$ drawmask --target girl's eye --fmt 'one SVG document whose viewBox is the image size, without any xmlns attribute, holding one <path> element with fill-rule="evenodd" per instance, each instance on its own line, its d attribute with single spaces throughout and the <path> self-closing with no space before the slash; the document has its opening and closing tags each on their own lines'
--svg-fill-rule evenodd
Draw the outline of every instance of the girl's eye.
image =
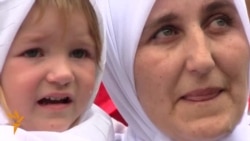
<svg viewBox="0 0 250 141">
<path fill-rule="evenodd" d="M 88 51 L 84 49 L 76 49 L 74 50 L 70 53 L 71 58 L 72 57 L 81 59 L 79 58 L 83 58 L 89 55 Z"/>
<path fill-rule="evenodd" d="M 32 58 L 36 57 L 40 57 L 43 56 L 43 53 L 41 49 L 37 48 L 32 48 L 34 49 L 30 49 L 24 52 L 22 55 L 26 57 Z"/>
<path fill-rule="evenodd" d="M 165 26 L 167 27 L 160 28 L 156 33 L 154 37 L 155 38 L 166 38 L 170 36 L 173 36 L 178 34 L 177 30 L 175 28 L 170 26 Z"/>
</svg>

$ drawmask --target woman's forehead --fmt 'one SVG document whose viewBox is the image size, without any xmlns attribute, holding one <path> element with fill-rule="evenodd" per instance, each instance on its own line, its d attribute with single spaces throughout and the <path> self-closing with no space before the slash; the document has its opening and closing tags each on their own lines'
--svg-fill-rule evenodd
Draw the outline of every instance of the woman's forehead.
<svg viewBox="0 0 250 141">
<path fill-rule="evenodd" d="M 174 21 L 183 18 L 187 18 L 194 13 L 197 15 L 206 15 L 215 11 L 225 9 L 229 9 L 234 12 L 237 13 L 236 7 L 235 6 L 232 0 L 198 0 L 194 3 L 189 0 L 180 0 L 176 1 L 164 0 L 157 0 L 154 5 L 149 15 L 146 23 L 144 29 L 145 30 L 155 27 L 163 23 L 173 22 Z M 190 6 L 191 7 L 193 8 L 191 10 Z"/>
<path fill-rule="evenodd" d="M 166 18 L 171 19 L 176 16 L 180 15 L 184 15 L 190 12 L 191 11 L 195 11 L 199 13 L 211 12 L 218 9 L 225 8 L 231 8 L 236 10 L 236 9 L 232 0 L 198 0 L 194 3 L 193 1 L 187 0 L 169 1 L 171 0 L 156 0 L 156 1 L 152 9 L 148 18 L 148 21 L 154 21 L 155 19 L 159 19 L 159 17 L 163 17 L 164 16 Z M 165 16 L 168 15 L 170 16 Z"/>
</svg>

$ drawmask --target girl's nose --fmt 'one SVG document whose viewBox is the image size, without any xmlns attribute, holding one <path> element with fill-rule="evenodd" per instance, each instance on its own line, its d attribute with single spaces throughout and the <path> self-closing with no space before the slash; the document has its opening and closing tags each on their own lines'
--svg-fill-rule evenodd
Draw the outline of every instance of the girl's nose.
<svg viewBox="0 0 250 141">
<path fill-rule="evenodd" d="M 51 66 L 50 70 L 47 75 L 46 78 L 49 83 L 51 83 L 56 84 L 60 86 L 64 86 L 68 85 L 72 82 L 73 82 L 75 78 L 74 79 L 74 74 L 73 74 L 71 66 L 66 62 L 64 61 L 58 61 L 56 65 Z"/>
</svg>

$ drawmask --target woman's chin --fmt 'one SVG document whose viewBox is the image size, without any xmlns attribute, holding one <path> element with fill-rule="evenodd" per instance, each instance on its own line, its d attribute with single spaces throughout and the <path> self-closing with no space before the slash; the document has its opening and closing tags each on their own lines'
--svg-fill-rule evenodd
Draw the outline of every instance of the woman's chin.
<svg viewBox="0 0 250 141">
<path fill-rule="evenodd" d="M 231 133 L 237 124 L 238 123 L 234 121 L 228 117 L 228 118 L 221 116 L 223 117 L 213 117 L 196 120 L 191 121 L 188 123 L 184 121 L 178 123 L 181 123 L 175 127 L 179 127 L 177 128 L 176 129 L 174 133 L 173 131 L 172 138 L 176 141 L 216 141 L 225 136 L 226 136 Z"/>
</svg>

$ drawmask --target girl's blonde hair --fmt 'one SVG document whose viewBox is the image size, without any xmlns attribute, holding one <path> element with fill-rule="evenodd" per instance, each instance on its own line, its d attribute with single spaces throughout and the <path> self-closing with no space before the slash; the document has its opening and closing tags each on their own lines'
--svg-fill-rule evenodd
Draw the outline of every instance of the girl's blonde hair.
<svg viewBox="0 0 250 141">
<path fill-rule="evenodd" d="M 7 105 L 3 91 L 1 85 L 0 88 L 0 102 L 1 106 L 3 109 L 5 113 L 10 114 L 11 113 L 10 110 Z"/>
</svg>

